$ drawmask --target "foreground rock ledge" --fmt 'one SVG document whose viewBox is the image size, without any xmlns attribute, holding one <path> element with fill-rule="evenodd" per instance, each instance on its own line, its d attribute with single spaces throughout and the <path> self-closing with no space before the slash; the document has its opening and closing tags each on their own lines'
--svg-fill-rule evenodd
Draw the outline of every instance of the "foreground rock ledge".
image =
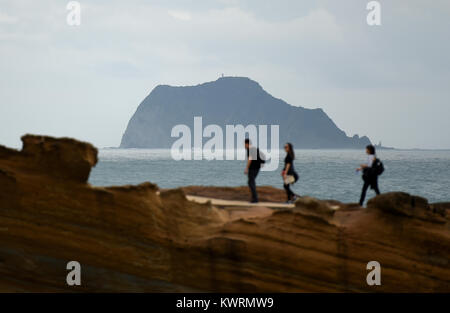
<svg viewBox="0 0 450 313">
<path fill-rule="evenodd" d="M 21 152 L 0 146 L 0 291 L 138 291 L 159 292 L 176 291 L 257 292 L 450 292 L 450 257 L 449 204 L 428 204 L 428 200 L 403 193 L 384 194 L 369 201 L 367 209 L 331 201 L 322 201 L 306 197 L 297 202 L 294 209 L 273 210 L 266 208 L 219 208 L 187 201 L 181 189 L 157 192 L 159 187 L 148 182 L 140 185 L 102 188 L 90 186 L 87 182 L 90 169 L 97 163 L 97 151 L 92 145 L 71 139 L 27 135 L 22 138 L 24 147 Z M 82 265 L 82 285 L 75 287 L 66 286 L 66 264 L 74 259 Z M 378 261 L 382 266 L 381 286 L 368 286 L 366 282 L 368 261 Z"/>
</svg>

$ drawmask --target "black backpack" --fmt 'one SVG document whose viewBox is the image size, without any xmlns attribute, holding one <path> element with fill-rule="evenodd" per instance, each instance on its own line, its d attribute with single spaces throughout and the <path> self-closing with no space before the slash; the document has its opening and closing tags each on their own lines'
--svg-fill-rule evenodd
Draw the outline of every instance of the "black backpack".
<svg viewBox="0 0 450 313">
<path fill-rule="evenodd" d="M 372 166 L 372 172 L 377 176 L 381 175 L 384 171 L 384 166 L 382 162 L 381 162 L 378 158 L 374 160 Z"/>
</svg>

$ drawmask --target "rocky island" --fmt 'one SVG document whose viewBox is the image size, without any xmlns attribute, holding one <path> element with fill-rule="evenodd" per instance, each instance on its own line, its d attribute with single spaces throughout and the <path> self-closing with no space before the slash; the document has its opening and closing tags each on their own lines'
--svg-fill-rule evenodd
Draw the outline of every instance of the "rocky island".
<svg viewBox="0 0 450 313">
<path fill-rule="evenodd" d="M 371 143 L 368 137 L 356 135 L 350 137 L 335 124 L 322 109 L 309 109 L 297 106 L 293 106 L 280 99 L 275 98 L 264 90 L 257 82 L 245 77 L 222 77 L 215 81 L 192 86 L 177 87 L 165 85 L 160 85 L 154 88 L 148 96 L 143 100 L 130 120 L 121 141 L 120 148 L 170 148 L 175 139 L 171 137 L 171 130 L 176 125 L 186 125 L 192 129 L 195 116 L 203 117 L 203 123 L 217 125 L 223 129 L 228 125 L 279 125 L 279 141 L 281 146 L 286 142 L 292 142 L 295 148 L 327 149 L 331 148 L 348 149 L 346 148 L 360 149 Z"/>
<path fill-rule="evenodd" d="M 90 144 L 67 138 L 27 135 L 22 137 L 23 147 L 20 151 L 0 146 L 0 292 L 71 292 L 75 291 L 183 292 L 195 291 L 210 292 L 450 292 L 450 203 L 429 203 L 426 199 L 400 192 L 383 194 L 370 200 L 367 208 L 335 201 L 302 197 L 293 207 L 273 209 L 262 206 L 231 207 L 188 201 L 186 194 L 227 199 L 240 199 L 243 188 L 193 187 L 161 191 L 155 183 L 145 183 L 134 186 L 95 187 L 87 183 L 90 170 L 97 162 L 97 149 Z M 81 285 L 73 287 L 66 284 L 67 264 L 70 260 L 79 262 L 82 269 Z M 381 286 L 369 286 L 366 281 L 367 263 L 376 260 L 382 267 Z M 280 190 L 263 186 L 260 190 L 262 201 L 275 201 L 283 195 Z"/>
</svg>

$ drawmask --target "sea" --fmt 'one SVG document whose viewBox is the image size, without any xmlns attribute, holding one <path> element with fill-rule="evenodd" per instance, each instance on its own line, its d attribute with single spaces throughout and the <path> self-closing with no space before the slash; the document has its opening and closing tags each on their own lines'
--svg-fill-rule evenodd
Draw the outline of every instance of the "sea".
<svg viewBox="0 0 450 313">
<path fill-rule="evenodd" d="M 216 186 L 240 186 L 248 184 L 244 174 L 245 160 L 174 160 L 169 149 L 125 149 L 107 148 L 99 150 L 99 162 L 92 170 L 89 180 L 90 184 L 97 186 L 106 186 L 136 184 L 149 181 L 156 184 L 161 188 L 172 188 L 191 185 Z M 363 182 L 360 174 L 355 170 L 362 163 L 367 162 L 367 156 L 363 150 L 296 150 L 295 168 L 301 179 L 291 188 L 299 195 L 306 195 L 322 199 L 332 199 L 344 202 L 358 202 Z M 377 155 L 384 165 L 385 171 L 379 178 L 380 192 L 402 191 L 427 198 L 431 202 L 450 202 L 450 150 L 378 150 Z M 280 161 L 277 171 L 261 171 L 257 178 L 257 185 L 268 185 L 283 189 L 283 184 L 280 174 L 283 167 L 284 151 L 279 151 Z M 374 192 L 369 189 L 367 198 L 374 196 Z"/>
</svg>

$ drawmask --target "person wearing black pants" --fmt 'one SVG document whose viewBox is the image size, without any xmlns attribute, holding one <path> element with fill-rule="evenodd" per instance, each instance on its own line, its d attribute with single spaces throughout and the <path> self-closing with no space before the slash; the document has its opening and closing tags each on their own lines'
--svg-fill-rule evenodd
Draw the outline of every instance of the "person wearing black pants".
<svg viewBox="0 0 450 313">
<path fill-rule="evenodd" d="M 295 155 L 293 147 L 294 146 L 290 143 L 286 143 L 284 147 L 284 148 L 286 152 L 286 156 L 284 162 L 285 164 L 283 170 L 281 174 L 283 178 L 284 184 L 283 186 L 286 192 L 287 198 L 287 202 L 290 203 L 295 201 L 297 197 L 292 191 L 290 188 L 290 184 L 297 182 L 298 178 L 298 174 L 296 172 L 294 168 L 293 160 L 295 159 Z M 290 176 L 294 176 L 294 182 L 287 182 L 287 177 Z"/>
<path fill-rule="evenodd" d="M 366 148 L 366 153 L 368 156 L 368 160 L 366 164 L 361 164 L 360 168 L 357 169 L 357 171 L 363 171 L 363 175 L 362 177 L 364 182 L 360 198 L 359 205 L 363 206 L 366 195 L 367 190 L 370 186 L 378 196 L 380 193 L 378 185 L 378 177 L 372 170 L 372 166 L 376 158 L 375 149 L 374 145 L 368 145 Z"/>
<path fill-rule="evenodd" d="M 374 178 L 370 178 L 368 177 L 364 182 L 360 199 L 359 204 L 362 206 L 364 202 L 367 190 L 369 186 L 374 190 L 377 195 L 381 194 L 380 193 L 378 185 L 378 178 L 376 175 Z"/>
<path fill-rule="evenodd" d="M 260 169 L 263 162 L 260 156 L 260 152 L 258 148 L 251 146 L 249 139 L 245 139 L 245 148 L 247 151 L 247 159 L 248 157 L 246 168 L 244 173 L 248 175 L 248 184 L 251 194 L 251 203 L 258 203 L 258 197 L 256 187 L 256 181 L 255 181 Z"/>
<path fill-rule="evenodd" d="M 258 201 L 258 197 L 256 189 L 256 178 L 259 172 L 259 168 L 257 169 L 253 168 L 249 168 L 248 173 L 248 185 L 250 189 L 251 193 L 251 202 L 253 203 L 257 203 Z"/>
</svg>

